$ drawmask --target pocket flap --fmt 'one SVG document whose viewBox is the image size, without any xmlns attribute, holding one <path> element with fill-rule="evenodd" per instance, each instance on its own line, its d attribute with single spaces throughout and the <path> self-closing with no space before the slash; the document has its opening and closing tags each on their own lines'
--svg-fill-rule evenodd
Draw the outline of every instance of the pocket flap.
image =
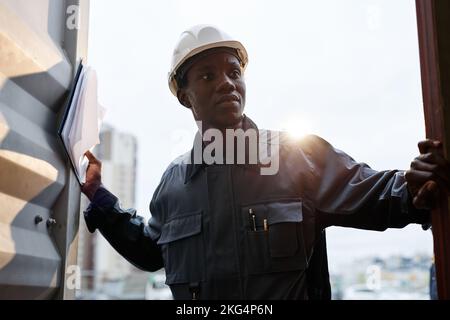
<svg viewBox="0 0 450 320">
<path fill-rule="evenodd" d="M 267 204 L 268 217 L 268 224 L 271 225 L 279 223 L 294 222 L 298 223 L 303 221 L 302 209 L 302 205 L 301 201 L 291 201 L 289 202 L 275 202 Z"/>
<path fill-rule="evenodd" d="M 172 242 L 195 235 L 201 233 L 202 219 L 202 211 L 186 215 L 174 219 L 164 224 L 161 231 L 161 235 L 157 243 L 159 245 L 166 244 Z"/>
</svg>

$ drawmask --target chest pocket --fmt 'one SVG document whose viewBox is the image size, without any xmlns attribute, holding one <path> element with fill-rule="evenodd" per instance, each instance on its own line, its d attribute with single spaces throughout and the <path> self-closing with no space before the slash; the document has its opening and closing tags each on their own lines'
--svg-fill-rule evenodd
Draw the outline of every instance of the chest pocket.
<svg viewBox="0 0 450 320">
<path fill-rule="evenodd" d="M 242 206 L 241 212 L 246 230 L 247 246 L 246 251 L 247 265 L 249 274 L 271 273 L 306 269 L 307 261 L 303 235 L 303 223 L 302 204 L 300 200 L 281 200 Z"/>
<path fill-rule="evenodd" d="M 161 235 L 157 243 L 161 248 L 164 260 L 166 275 L 166 284 L 170 285 L 203 280 L 204 270 L 204 243 L 202 231 L 202 211 L 184 214 L 170 220 L 163 225 L 161 231 Z"/>
</svg>

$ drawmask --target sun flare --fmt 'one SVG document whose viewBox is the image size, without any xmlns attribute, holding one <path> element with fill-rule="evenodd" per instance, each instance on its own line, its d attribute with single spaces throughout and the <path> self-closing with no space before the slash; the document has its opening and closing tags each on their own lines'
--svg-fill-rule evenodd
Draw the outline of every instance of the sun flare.
<svg viewBox="0 0 450 320">
<path fill-rule="evenodd" d="M 295 117 L 297 118 L 292 118 L 286 122 L 283 128 L 291 137 L 296 139 L 301 138 L 307 135 L 312 133 L 312 127 L 311 122 L 306 119 L 302 117 Z"/>
</svg>

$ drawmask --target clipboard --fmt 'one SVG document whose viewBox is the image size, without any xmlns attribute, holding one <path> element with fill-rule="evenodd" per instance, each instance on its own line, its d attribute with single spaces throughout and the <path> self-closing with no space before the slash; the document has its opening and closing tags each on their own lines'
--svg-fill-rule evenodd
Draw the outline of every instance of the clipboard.
<svg viewBox="0 0 450 320">
<path fill-rule="evenodd" d="M 84 154 L 87 150 L 92 150 L 99 142 L 100 123 L 103 117 L 101 113 L 102 110 L 97 101 L 97 79 L 95 71 L 88 67 L 85 67 L 82 60 L 80 60 L 74 76 L 59 124 L 57 133 L 63 147 L 64 152 L 69 159 L 70 164 L 80 186 L 84 184 L 85 172 L 88 165 L 87 160 Z"/>
</svg>

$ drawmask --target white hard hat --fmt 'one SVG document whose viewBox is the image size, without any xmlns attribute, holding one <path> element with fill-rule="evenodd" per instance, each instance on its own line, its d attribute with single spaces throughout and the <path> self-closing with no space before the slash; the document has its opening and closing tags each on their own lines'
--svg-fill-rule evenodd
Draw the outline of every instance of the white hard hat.
<svg viewBox="0 0 450 320">
<path fill-rule="evenodd" d="M 175 77 L 179 68 L 185 61 L 201 52 L 212 48 L 225 47 L 236 49 L 241 65 L 244 71 L 248 62 L 248 55 L 246 49 L 240 42 L 235 40 L 227 34 L 216 27 L 212 25 L 196 25 L 185 31 L 181 35 L 179 40 L 174 49 L 170 71 L 168 75 L 168 79 L 169 87 L 172 93 L 177 96 L 178 85 Z"/>
</svg>

